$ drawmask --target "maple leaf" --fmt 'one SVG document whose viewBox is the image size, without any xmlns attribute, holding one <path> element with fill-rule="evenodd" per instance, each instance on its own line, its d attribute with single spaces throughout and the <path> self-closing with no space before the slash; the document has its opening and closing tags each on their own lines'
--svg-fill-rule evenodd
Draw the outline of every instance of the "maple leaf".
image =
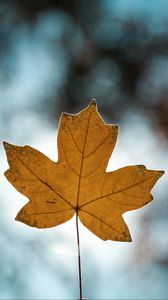
<svg viewBox="0 0 168 300">
<path fill-rule="evenodd" d="M 75 115 L 64 113 L 61 116 L 58 135 L 58 162 L 54 162 L 40 152 L 29 146 L 21 147 L 4 143 L 10 169 L 5 172 L 6 177 L 17 190 L 31 200 L 20 210 L 15 220 L 40 228 L 46 228 L 55 226 L 65 222 L 72 218 L 76 212 L 79 217 L 80 221 L 92 232 L 103 240 L 127 241 L 131 241 L 130 232 L 122 216 L 122 214 L 128 211 L 140 208 L 152 201 L 152 196 L 150 192 L 157 180 L 163 175 L 164 171 L 147 170 L 144 165 L 127 166 L 112 172 L 106 172 L 108 162 L 116 142 L 118 131 L 118 126 L 106 124 L 98 113 L 97 108 L 96 101 L 92 100 L 87 108 Z"/>
</svg>

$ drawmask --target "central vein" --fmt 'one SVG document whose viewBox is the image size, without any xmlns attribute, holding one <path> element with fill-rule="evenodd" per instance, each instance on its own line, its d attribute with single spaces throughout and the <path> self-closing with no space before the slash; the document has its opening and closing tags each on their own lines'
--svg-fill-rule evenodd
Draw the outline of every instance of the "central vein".
<svg viewBox="0 0 168 300">
<path fill-rule="evenodd" d="M 80 170 L 79 175 L 78 189 L 77 194 L 77 202 L 76 209 L 78 213 L 78 211 L 79 205 L 78 207 L 80 193 L 81 181 L 81 177 L 83 169 L 84 156 L 86 144 L 87 138 L 89 127 L 90 120 L 92 111 L 91 112 L 89 116 L 88 121 L 88 122 L 86 130 L 86 133 L 84 139 L 83 150 L 81 154 L 82 155 L 81 162 Z"/>
</svg>

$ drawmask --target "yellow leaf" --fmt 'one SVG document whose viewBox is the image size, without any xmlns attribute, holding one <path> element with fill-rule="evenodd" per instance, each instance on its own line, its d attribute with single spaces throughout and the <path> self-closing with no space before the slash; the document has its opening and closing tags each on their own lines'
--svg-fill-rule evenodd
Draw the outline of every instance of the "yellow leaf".
<svg viewBox="0 0 168 300">
<path fill-rule="evenodd" d="M 106 124 L 100 116 L 97 110 L 96 101 L 92 100 L 88 107 L 76 115 L 62 113 L 60 121 L 58 136 L 58 162 L 54 162 L 38 151 L 28 146 L 21 147 L 4 143 L 10 169 L 5 172 L 5 176 L 17 190 L 30 199 L 30 200 L 19 212 L 16 219 L 29 225 L 41 228 L 46 228 L 58 225 L 67 221 L 76 213 L 79 217 L 82 223 L 91 231 L 103 240 L 128 241 L 132 241 L 129 230 L 121 215 L 127 211 L 137 209 L 147 204 L 152 200 L 152 196 L 150 192 L 157 180 L 163 175 L 164 171 L 147 170 L 143 165 L 130 166 L 122 168 L 113 172 L 106 172 L 106 168 L 117 139 L 118 129 L 117 125 L 112 125 Z"/>
</svg>

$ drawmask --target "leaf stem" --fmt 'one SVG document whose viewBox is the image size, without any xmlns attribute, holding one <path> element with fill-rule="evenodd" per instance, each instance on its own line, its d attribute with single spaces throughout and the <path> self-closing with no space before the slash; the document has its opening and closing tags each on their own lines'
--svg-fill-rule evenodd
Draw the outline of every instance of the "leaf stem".
<svg viewBox="0 0 168 300">
<path fill-rule="evenodd" d="M 79 280 L 79 286 L 80 296 L 80 300 L 82 300 L 83 296 L 82 298 L 82 280 L 81 269 L 81 265 L 80 250 L 80 242 L 79 233 L 78 218 L 78 212 L 76 212 L 76 226 L 77 240 L 78 256 L 78 264 Z"/>
</svg>

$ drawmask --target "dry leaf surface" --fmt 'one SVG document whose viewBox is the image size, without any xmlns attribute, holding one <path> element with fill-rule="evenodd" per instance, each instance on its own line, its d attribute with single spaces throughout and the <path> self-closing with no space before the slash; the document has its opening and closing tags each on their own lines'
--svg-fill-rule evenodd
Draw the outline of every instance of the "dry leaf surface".
<svg viewBox="0 0 168 300">
<path fill-rule="evenodd" d="M 92 100 L 88 107 L 76 115 L 62 113 L 60 120 L 58 136 L 58 162 L 54 162 L 40 152 L 29 146 L 21 147 L 4 143 L 10 168 L 4 174 L 10 182 L 17 190 L 31 200 L 21 209 L 15 220 L 40 228 L 46 228 L 58 225 L 67 221 L 77 213 L 82 223 L 97 236 L 104 240 L 108 239 L 118 241 L 131 241 L 130 232 L 122 216 L 123 213 L 142 207 L 152 200 L 152 196 L 150 192 L 156 182 L 165 172 L 161 171 L 147 170 L 145 166 L 141 165 L 129 166 L 119 169 L 113 172 L 106 172 L 106 168 L 116 142 L 118 131 L 118 126 L 104 123 L 97 110 L 96 101 Z"/>
</svg>

